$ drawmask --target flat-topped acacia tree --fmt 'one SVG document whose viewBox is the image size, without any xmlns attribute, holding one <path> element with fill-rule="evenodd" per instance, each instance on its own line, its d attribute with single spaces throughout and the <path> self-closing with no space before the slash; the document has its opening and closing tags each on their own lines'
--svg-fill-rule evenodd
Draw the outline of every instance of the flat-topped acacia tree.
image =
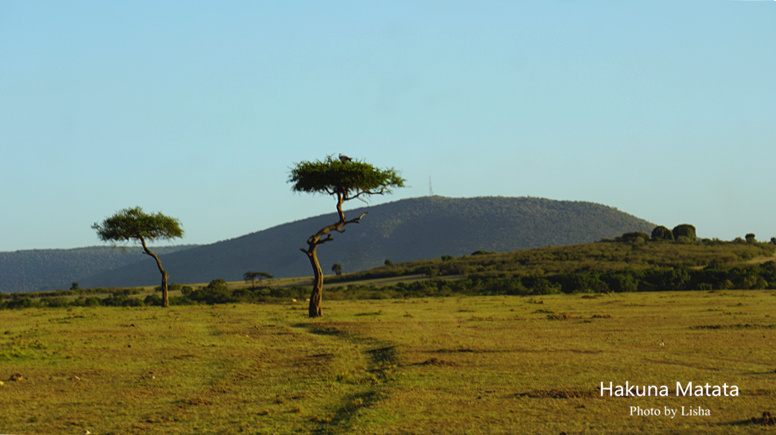
<svg viewBox="0 0 776 435">
<path fill-rule="evenodd" d="M 168 240 L 182 237 L 183 232 L 177 219 L 166 216 L 159 212 L 152 214 L 147 214 L 139 207 L 120 210 L 114 215 L 104 220 L 101 225 L 95 222 L 92 226 L 102 241 L 118 243 L 123 242 L 133 241 L 142 245 L 144 253 L 154 258 L 162 277 L 163 307 L 169 307 L 168 287 L 167 283 L 168 275 L 163 268 L 159 257 L 149 249 L 146 242 L 152 242 L 156 240 Z"/>
<path fill-rule="evenodd" d="M 314 280 L 309 306 L 309 317 L 317 317 L 322 315 L 321 302 L 322 304 L 323 275 L 316 251 L 319 245 L 333 240 L 331 232 L 336 231 L 342 233 L 346 225 L 359 222 L 367 213 L 351 220 L 346 219 L 342 206 L 348 200 L 390 193 L 392 187 L 403 187 L 405 180 L 393 169 L 379 169 L 368 163 L 353 160 L 341 155 L 338 160 L 329 155 L 324 161 L 301 161 L 293 167 L 288 181 L 293 184 L 292 191 L 319 194 L 327 194 L 336 197 L 337 221 L 321 229 L 307 240 L 308 248 L 300 248 L 307 256 L 313 268 Z"/>
</svg>

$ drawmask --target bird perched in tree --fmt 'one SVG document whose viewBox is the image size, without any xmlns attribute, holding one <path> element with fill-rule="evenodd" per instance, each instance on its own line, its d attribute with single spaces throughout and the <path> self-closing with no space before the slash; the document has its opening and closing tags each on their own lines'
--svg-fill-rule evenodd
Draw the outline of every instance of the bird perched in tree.
<svg viewBox="0 0 776 435">
<path fill-rule="evenodd" d="M 339 157 L 340 161 L 344 163 L 351 162 L 352 160 L 351 158 L 341 153 L 340 152 Z"/>
</svg>

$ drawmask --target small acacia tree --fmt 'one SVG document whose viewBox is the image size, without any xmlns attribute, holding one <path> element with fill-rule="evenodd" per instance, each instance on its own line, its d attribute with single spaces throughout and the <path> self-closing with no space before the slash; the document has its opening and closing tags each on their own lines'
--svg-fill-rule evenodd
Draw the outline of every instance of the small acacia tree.
<svg viewBox="0 0 776 435">
<path fill-rule="evenodd" d="M 182 237 L 183 232 L 177 219 L 163 215 L 159 212 L 155 214 L 147 214 L 139 207 L 123 209 L 105 220 L 101 224 L 95 223 L 92 227 L 102 241 L 117 243 L 133 241 L 142 245 L 144 253 L 154 258 L 162 277 L 163 307 L 169 307 L 168 287 L 167 282 L 169 276 L 163 268 L 159 257 L 149 249 L 146 242 L 152 242 L 156 240 L 168 240 Z"/>
<path fill-rule="evenodd" d="M 307 240 L 308 248 L 300 248 L 308 257 L 314 272 L 314 281 L 309 306 L 309 317 L 317 317 L 322 315 L 321 305 L 322 301 L 323 275 L 317 255 L 317 246 L 333 240 L 331 232 L 343 232 L 346 225 L 359 222 L 367 213 L 350 220 L 346 219 L 342 206 L 347 201 L 379 194 L 390 193 L 392 187 L 403 187 L 405 180 L 393 169 L 379 169 L 370 164 L 345 158 L 338 160 L 329 155 L 324 161 L 301 161 L 293 167 L 288 181 L 293 184 L 292 191 L 319 194 L 326 194 L 336 197 L 337 221 L 321 229 Z"/>
<path fill-rule="evenodd" d="M 266 272 L 249 271 L 244 273 L 244 279 L 246 282 L 251 282 L 251 289 L 256 289 L 255 282 L 257 279 L 260 285 L 263 279 L 270 279 L 274 277 L 274 276 Z"/>
</svg>

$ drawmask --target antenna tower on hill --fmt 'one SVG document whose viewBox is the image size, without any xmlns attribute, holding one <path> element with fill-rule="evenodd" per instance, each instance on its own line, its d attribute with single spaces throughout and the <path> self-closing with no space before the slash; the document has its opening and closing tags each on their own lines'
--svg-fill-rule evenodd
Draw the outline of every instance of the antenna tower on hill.
<svg viewBox="0 0 776 435">
<path fill-rule="evenodd" d="M 432 184 L 430 175 L 429 177 L 429 196 L 434 196 Z"/>
</svg>

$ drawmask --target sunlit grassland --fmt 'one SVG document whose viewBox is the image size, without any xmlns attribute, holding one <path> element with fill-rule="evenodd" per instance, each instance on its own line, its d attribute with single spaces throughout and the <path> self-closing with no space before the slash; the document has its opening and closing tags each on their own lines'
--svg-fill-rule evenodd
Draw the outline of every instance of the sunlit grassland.
<svg viewBox="0 0 776 435">
<path fill-rule="evenodd" d="M 91 307 L 0 311 L 0 433 L 219 433 L 378 433 L 766 433 L 773 427 L 751 423 L 751 418 L 776 410 L 776 362 L 773 344 L 776 340 L 776 291 L 753 291 L 633 293 L 602 296 L 559 295 L 536 297 L 461 297 L 368 301 L 324 301 L 324 318 L 307 319 L 305 304 L 190 306 L 127 308 Z M 642 385 L 668 385 L 670 397 L 600 397 L 600 383 L 626 383 Z M 739 397 L 675 397 L 675 382 L 739 386 Z M 702 406 L 712 415 L 674 418 L 630 416 L 630 406 L 661 409 Z M 22 380 L 9 380 L 18 372 Z"/>
</svg>

